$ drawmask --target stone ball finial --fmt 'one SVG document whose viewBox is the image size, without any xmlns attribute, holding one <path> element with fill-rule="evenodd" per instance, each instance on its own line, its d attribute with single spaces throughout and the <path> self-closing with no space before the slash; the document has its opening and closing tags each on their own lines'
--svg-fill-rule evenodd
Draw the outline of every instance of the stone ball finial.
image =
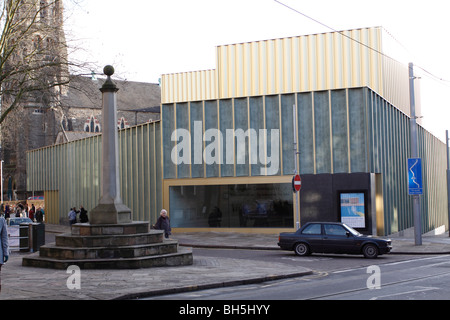
<svg viewBox="0 0 450 320">
<path fill-rule="evenodd" d="M 109 76 L 109 77 L 113 75 L 115 71 L 113 66 L 109 65 L 108 65 L 104 67 L 103 71 L 105 75 Z"/>
<path fill-rule="evenodd" d="M 104 67 L 103 71 L 107 78 L 104 83 L 101 89 L 100 90 L 102 93 L 107 92 L 116 92 L 119 90 L 114 83 L 111 78 L 111 77 L 114 73 L 114 67 L 110 65 L 108 65 Z"/>
</svg>

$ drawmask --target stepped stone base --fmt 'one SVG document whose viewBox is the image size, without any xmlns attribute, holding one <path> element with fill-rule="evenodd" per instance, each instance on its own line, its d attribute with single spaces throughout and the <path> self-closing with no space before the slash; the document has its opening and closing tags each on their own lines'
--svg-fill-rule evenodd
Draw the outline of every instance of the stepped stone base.
<svg viewBox="0 0 450 320">
<path fill-rule="evenodd" d="M 56 236 L 56 243 L 42 246 L 39 252 L 23 258 L 22 266 L 62 269 L 66 269 L 72 265 L 76 265 L 83 269 L 130 269 L 156 267 L 189 265 L 193 263 L 192 251 L 188 248 L 179 248 L 177 240 L 165 240 L 161 230 L 149 230 L 149 222 L 130 222 L 132 223 L 95 225 L 81 223 L 72 225 L 71 233 Z"/>
</svg>

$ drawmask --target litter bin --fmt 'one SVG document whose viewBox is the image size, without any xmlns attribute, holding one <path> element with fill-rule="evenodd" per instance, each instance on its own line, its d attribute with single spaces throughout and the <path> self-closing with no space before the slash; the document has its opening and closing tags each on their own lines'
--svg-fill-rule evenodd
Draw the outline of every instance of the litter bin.
<svg viewBox="0 0 450 320">
<path fill-rule="evenodd" d="M 39 251 L 40 247 L 45 244 L 45 224 L 41 223 L 21 223 L 20 226 L 20 252 L 34 252 Z"/>
<path fill-rule="evenodd" d="M 32 223 L 31 226 L 32 231 L 31 234 L 31 242 L 32 251 L 34 252 L 39 251 L 41 246 L 46 244 L 45 243 L 45 224 L 41 223 Z"/>
</svg>

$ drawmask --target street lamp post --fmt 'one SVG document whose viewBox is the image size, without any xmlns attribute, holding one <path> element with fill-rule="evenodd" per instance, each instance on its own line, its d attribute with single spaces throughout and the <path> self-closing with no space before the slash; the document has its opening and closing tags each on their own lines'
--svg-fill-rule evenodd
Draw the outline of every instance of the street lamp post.
<svg viewBox="0 0 450 320">
<path fill-rule="evenodd" d="M 416 118 L 415 101 L 414 80 L 416 79 L 414 75 L 413 63 L 409 63 L 409 77 L 410 99 L 410 110 L 411 114 L 410 125 L 411 147 L 411 158 L 418 158 L 418 142 L 417 125 Z M 414 230 L 415 236 L 415 245 L 418 246 L 422 245 L 422 234 L 421 213 L 420 209 L 421 203 L 420 195 L 417 194 L 412 195 L 413 201 Z"/>
<path fill-rule="evenodd" d="M 298 157 L 299 153 L 297 141 L 297 107 L 294 103 L 293 108 L 293 125 L 294 147 L 294 156 L 295 170 L 294 175 L 295 175 L 299 174 L 298 161 Z M 296 225 L 296 230 L 300 229 L 300 191 L 299 191 L 295 193 L 296 205 L 295 204 L 296 211 L 296 217 L 297 218 Z"/>
</svg>

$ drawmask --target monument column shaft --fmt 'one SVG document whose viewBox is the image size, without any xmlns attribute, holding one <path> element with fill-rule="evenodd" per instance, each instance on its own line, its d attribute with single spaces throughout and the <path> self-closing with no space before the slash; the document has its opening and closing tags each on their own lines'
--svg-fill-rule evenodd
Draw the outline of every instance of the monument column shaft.
<svg viewBox="0 0 450 320">
<path fill-rule="evenodd" d="M 127 206 L 123 204 L 120 194 L 119 165 L 117 115 L 117 107 L 116 94 L 118 89 L 111 79 L 111 75 L 115 72 L 113 66 L 106 66 L 103 71 L 108 77 L 100 90 L 102 93 L 102 146 L 101 172 L 101 180 L 100 184 L 101 192 L 98 205 L 90 212 L 90 222 L 95 225 L 106 224 L 132 223 L 132 218 L 131 210 Z"/>
<path fill-rule="evenodd" d="M 116 143 L 118 140 L 116 96 L 117 89 L 111 89 L 103 90 L 103 103 L 102 144 L 102 162 L 101 195 L 99 203 L 102 204 L 122 203 L 120 192 L 119 169 L 119 162 L 118 147 Z"/>
</svg>

